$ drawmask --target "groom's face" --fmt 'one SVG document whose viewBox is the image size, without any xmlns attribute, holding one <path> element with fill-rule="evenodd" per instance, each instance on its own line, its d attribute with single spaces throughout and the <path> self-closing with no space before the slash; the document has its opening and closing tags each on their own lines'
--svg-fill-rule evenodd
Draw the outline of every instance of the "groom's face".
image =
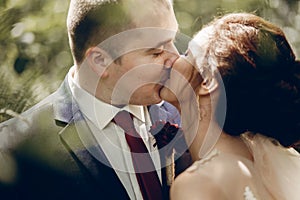
<svg viewBox="0 0 300 200">
<path fill-rule="evenodd" d="M 178 26 L 172 7 L 168 8 L 170 9 L 164 8 L 155 14 L 151 13 L 147 13 L 142 16 L 135 16 L 138 15 L 137 10 L 132 9 L 132 15 L 138 28 L 130 31 L 128 36 L 124 37 L 124 40 L 120 42 L 123 44 L 121 52 L 124 52 L 118 62 L 112 63 L 108 69 L 110 72 L 110 84 L 113 88 L 113 100 L 115 104 L 123 104 L 148 105 L 158 103 L 161 101 L 160 92 L 170 73 L 170 69 L 175 61 L 178 57 L 178 52 L 173 43 L 177 32 Z M 151 3 L 152 1 L 146 0 L 145 2 Z"/>
</svg>

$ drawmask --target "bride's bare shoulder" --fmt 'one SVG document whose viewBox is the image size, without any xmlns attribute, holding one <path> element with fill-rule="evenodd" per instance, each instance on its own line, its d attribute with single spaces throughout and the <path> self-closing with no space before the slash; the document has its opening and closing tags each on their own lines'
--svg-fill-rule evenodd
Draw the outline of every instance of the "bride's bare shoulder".
<svg viewBox="0 0 300 200">
<path fill-rule="evenodd" d="M 186 199 L 193 200 L 204 199 L 208 200 L 219 199 L 221 200 L 226 198 L 222 198 L 222 196 L 226 197 L 225 196 L 222 191 L 218 184 L 213 180 L 213 178 L 204 172 L 191 173 L 187 171 L 185 171 L 177 177 L 172 185 L 171 190 L 171 200 L 188 200 Z"/>
<path fill-rule="evenodd" d="M 176 178 L 174 183 L 171 188 L 171 200 L 192 199 L 204 199 L 209 200 L 218 199 L 222 200 L 231 195 L 228 191 L 237 190 L 241 191 L 237 199 L 239 199 L 243 192 L 244 186 L 248 184 L 251 176 L 248 167 L 235 156 L 223 154 L 219 152 L 215 152 L 206 158 L 202 160 L 197 161 L 185 171 Z M 239 189 L 237 186 L 232 187 L 223 183 L 231 183 L 238 181 L 243 183 Z"/>
</svg>

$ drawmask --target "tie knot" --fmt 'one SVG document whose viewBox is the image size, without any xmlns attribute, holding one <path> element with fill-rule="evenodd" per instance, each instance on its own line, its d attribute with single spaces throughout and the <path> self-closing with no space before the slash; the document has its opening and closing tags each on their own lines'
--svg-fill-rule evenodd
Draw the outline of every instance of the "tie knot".
<svg viewBox="0 0 300 200">
<path fill-rule="evenodd" d="M 133 120 L 133 118 L 131 114 L 127 111 L 120 111 L 119 114 L 118 112 L 114 118 L 114 122 L 119 126 L 126 132 L 129 133 L 133 131 L 135 131 Z"/>
</svg>

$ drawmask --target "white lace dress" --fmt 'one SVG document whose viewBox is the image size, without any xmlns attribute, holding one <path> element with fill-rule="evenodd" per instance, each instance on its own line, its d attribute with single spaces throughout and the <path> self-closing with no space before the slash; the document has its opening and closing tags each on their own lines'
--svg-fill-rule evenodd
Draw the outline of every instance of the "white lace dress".
<svg viewBox="0 0 300 200">
<path fill-rule="evenodd" d="M 246 133 L 241 136 L 243 140 L 249 148 L 253 156 L 253 161 L 251 161 L 236 155 L 228 154 L 221 152 L 216 149 L 209 153 L 205 158 L 195 162 L 191 167 L 187 169 L 186 173 L 197 173 L 204 170 L 208 173 L 212 173 L 215 175 L 212 176 L 221 188 L 227 199 L 261 200 L 300 200 L 300 156 L 298 152 L 291 148 L 283 148 L 276 140 L 257 134 Z M 228 173 L 224 171 L 229 171 Z"/>
</svg>

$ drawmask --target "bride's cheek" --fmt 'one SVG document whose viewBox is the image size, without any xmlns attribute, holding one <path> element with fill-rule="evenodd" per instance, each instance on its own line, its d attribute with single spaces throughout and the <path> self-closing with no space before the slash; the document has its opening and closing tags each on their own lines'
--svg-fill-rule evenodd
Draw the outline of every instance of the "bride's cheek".
<svg viewBox="0 0 300 200">
<path fill-rule="evenodd" d="M 160 93 L 160 97 L 164 100 L 168 102 L 173 104 L 177 104 L 177 98 L 176 94 L 173 93 L 175 92 L 170 89 L 166 87 L 162 88 L 162 89 Z"/>
</svg>

